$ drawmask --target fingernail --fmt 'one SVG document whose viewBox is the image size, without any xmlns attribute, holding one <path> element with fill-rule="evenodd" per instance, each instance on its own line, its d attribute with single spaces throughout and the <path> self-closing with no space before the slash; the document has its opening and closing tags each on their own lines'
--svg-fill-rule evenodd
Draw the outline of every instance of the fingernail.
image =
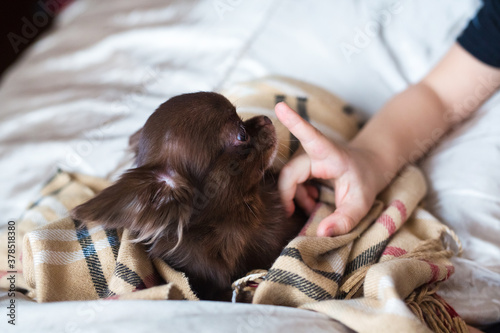
<svg viewBox="0 0 500 333">
<path fill-rule="evenodd" d="M 341 234 L 343 234 L 342 233 L 338 225 L 336 224 L 334 224 L 326 229 L 324 233 L 325 237 L 330 237 L 337 236 Z"/>
<path fill-rule="evenodd" d="M 331 232 L 332 227 L 328 227 L 330 228 L 325 229 L 321 232 L 322 231 L 318 232 L 318 236 L 321 237 L 331 237 Z"/>
<path fill-rule="evenodd" d="M 324 237 L 332 237 L 334 234 L 334 227 L 330 227 L 326 229 L 323 234 Z"/>
</svg>

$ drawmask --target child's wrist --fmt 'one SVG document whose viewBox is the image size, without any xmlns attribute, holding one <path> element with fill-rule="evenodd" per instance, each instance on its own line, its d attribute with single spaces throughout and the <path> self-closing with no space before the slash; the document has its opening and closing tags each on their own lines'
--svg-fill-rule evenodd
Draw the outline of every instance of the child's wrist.
<svg viewBox="0 0 500 333">
<path fill-rule="evenodd" d="M 373 176 L 374 180 L 374 185 L 376 188 L 377 193 L 383 190 L 393 179 L 397 172 L 397 165 L 394 164 L 394 160 L 390 153 L 386 150 L 378 149 L 380 147 L 372 147 L 370 144 L 366 145 L 359 141 L 353 141 L 348 144 L 349 149 L 358 151 L 363 157 L 366 167 Z"/>
</svg>

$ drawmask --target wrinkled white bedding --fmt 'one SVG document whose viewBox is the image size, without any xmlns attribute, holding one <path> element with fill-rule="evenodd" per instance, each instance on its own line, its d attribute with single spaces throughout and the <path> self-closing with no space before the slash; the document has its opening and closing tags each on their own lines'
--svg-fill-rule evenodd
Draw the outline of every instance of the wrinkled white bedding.
<svg viewBox="0 0 500 333">
<path fill-rule="evenodd" d="M 407 1 L 336 1 L 306 2 L 277 0 L 257 1 L 233 0 L 179 1 L 144 0 L 140 2 L 129 0 L 77 0 L 62 13 L 55 28 L 34 45 L 2 79 L 0 89 L 0 223 L 17 218 L 57 167 L 99 176 L 113 177 L 131 161 L 126 151 L 128 136 L 141 126 L 152 111 L 162 102 L 175 94 L 203 90 L 219 90 L 236 82 L 274 74 L 287 76 L 315 83 L 337 94 L 358 108 L 365 117 L 373 114 L 392 95 L 423 76 L 446 51 L 480 5 L 477 0 Z M 500 139 L 497 127 L 500 122 L 500 97 L 498 93 L 467 123 L 443 141 L 423 163 L 431 189 L 426 205 L 433 213 L 456 230 L 462 240 L 465 250 L 464 257 L 456 260 L 456 273 L 441 293 L 468 322 L 487 323 L 500 320 Z"/>
<path fill-rule="evenodd" d="M 7 326 L 3 317 L 0 323 L 0 330 L 5 333 L 10 332 L 34 332 L 39 333 L 70 332 L 172 332 L 199 333 L 226 332 L 249 333 L 256 332 L 273 333 L 277 332 L 352 333 L 350 329 L 322 314 L 315 312 L 293 308 L 264 305 L 239 304 L 231 304 L 222 302 L 152 301 L 103 301 L 57 302 L 40 304 L 22 300 L 18 300 L 18 319 L 15 327 Z M 0 301 L 3 295 L 0 291 Z"/>
</svg>

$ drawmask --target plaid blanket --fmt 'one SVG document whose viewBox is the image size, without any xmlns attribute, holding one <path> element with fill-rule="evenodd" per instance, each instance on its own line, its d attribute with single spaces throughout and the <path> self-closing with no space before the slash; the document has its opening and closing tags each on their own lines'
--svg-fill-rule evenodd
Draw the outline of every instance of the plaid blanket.
<svg viewBox="0 0 500 333">
<path fill-rule="evenodd" d="M 417 168 L 410 166 L 405 169 L 379 197 L 368 214 L 355 229 L 346 235 L 330 238 L 319 238 L 314 235 L 320 220 L 334 210 L 333 192 L 326 187 L 321 190 L 320 203 L 300 234 L 283 251 L 269 271 L 253 272 L 234 283 L 234 300 L 244 300 L 256 303 L 290 306 L 321 312 L 359 332 L 426 332 L 430 329 L 439 332 L 466 332 L 467 328 L 458 315 L 436 293 L 437 286 L 454 272 L 449 259 L 459 247 L 459 242 L 450 230 L 418 205 L 426 192 L 426 185 L 422 174 Z M 17 288 L 26 289 L 26 294 L 39 302 L 103 299 L 152 299 L 197 300 L 184 274 L 173 269 L 161 260 L 151 260 L 142 244 L 133 242 L 127 230 L 104 230 L 98 225 L 83 226 L 66 216 L 70 209 L 92 197 L 111 183 L 102 179 L 59 171 L 45 186 L 40 199 L 31 206 L 18 223 L 18 239 L 24 236 L 22 249 L 23 273 L 17 280 Z M 336 112 L 349 121 L 350 132 L 341 135 L 347 139 L 357 124 L 340 103 Z M 263 85 L 253 82 L 245 87 L 248 97 L 260 90 L 269 91 L 269 81 Z M 0 266 L 0 287 L 8 289 L 7 268 Z M 287 84 L 293 86 L 295 94 L 299 89 L 288 81 L 279 81 L 281 85 L 281 96 L 295 96 L 282 87 Z M 299 93 L 307 95 L 306 101 L 312 99 L 308 85 L 302 85 Z M 254 108 L 248 106 L 247 111 L 257 112 L 261 106 Z M 304 99 L 294 98 L 297 103 L 303 103 Z M 7 261 L 0 258 L 1 266 Z M 271 105 L 276 100 L 269 98 Z"/>
<path fill-rule="evenodd" d="M 423 332 L 428 331 L 420 319 L 426 319 L 434 330 L 440 331 L 441 327 L 434 325 L 437 321 L 450 325 L 444 331 L 454 331 L 457 327 L 464 329 L 463 323 L 454 311 L 435 294 L 435 286 L 438 282 L 446 280 L 454 271 L 449 259 L 454 253 L 443 241 L 445 237 L 455 238 L 454 234 L 430 214 L 417 205 L 425 193 L 424 178 L 418 169 L 409 166 L 379 198 L 370 211 L 357 227 L 347 235 L 331 238 L 314 238 L 318 223 L 333 211 L 333 206 L 323 201 L 300 236 L 293 240 L 283 251 L 255 292 L 254 302 L 299 307 L 324 313 L 357 331 L 366 332 L 383 330 L 394 332 Z M 415 302 L 416 295 L 421 298 Z M 421 318 L 416 317 L 412 310 Z"/>
</svg>

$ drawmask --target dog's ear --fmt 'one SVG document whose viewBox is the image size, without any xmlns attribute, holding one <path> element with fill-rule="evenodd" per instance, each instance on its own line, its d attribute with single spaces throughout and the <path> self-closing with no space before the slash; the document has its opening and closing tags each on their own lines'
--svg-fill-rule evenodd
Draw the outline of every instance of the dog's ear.
<svg viewBox="0 0 500 333">
<path fill-rule="evenodd" d="M 137 157 L 139 150 L 139 144 L 140 138 L 142 131 L 143 128 L 141 128 L 129 137 L 129 149 L 133 152 L 135 157 Z"/>
<path fill-rule="evenodd" d="M 73 219 L 86 223 L 95 222 L 107 229 L 126 228 L 135 234 L 137 241 L 154 242 L 160 235 L 170 235 L 180 239 L 182 235 L 182 230 L 189 220 L 192 210 L 193 190 L 189 183 L 181 176 L 173 172 L 144 166 L 128 170 L 117 182 L 104 190 L 90 200 L 74 208 L 70 214 Z"/>
</svg>

